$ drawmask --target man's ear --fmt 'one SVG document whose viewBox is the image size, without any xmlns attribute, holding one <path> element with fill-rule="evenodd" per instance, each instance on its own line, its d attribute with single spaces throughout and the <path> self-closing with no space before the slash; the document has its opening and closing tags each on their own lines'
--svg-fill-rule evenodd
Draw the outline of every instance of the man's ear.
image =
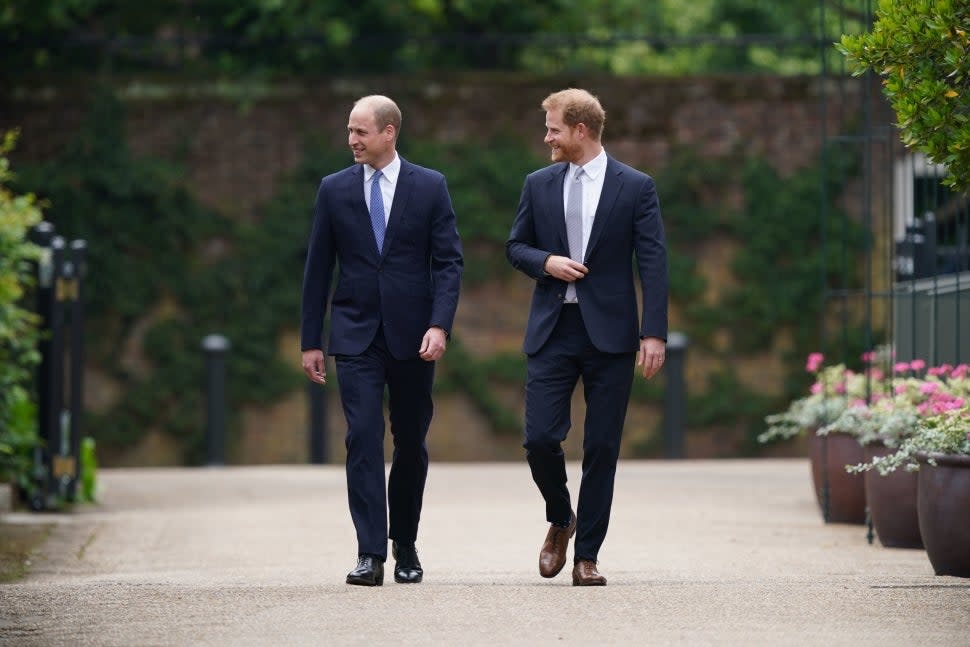
<svg viewBox="0 0 970 647">
<path fill-rule="evenodd" d="M 385 129 L 385 133 L 388 137 L 388 141 L 392 141 L 396 136 L 396 132 L 395 127 L 390 123 Z"/>
<path fill-rule="evenodd" d="M 588 137 L 588 129 L 584 123 L 580 122 L 576 126 L 575 128 L 577 132 L 581 139 Z"/>
</svg>

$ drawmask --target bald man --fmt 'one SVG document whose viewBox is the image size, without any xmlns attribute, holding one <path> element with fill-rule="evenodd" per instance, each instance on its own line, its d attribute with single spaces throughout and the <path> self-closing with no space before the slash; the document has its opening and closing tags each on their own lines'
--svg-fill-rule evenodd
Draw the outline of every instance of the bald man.
<svg viewBox="0 0 970 647">
<path fill-rule="evenodd" d="M 322 179 L 318 189 L 303 282 L 301 337 L 303 370 L 312 382 L 326 384 L 325 352 L 334 357 L 342 406 L 346 421 L 346 471 L 349 505 L 357 536 L 358 562 L 345 579 L 349 585 L 382 586 L 389 538 L 395 560 L 394 580 L 399 583 L 418 583 L 424 579 L 416 544 L 428 464 L 426 437 L 433 414 L 432 391 L 435 363 L 444 354 L 457 308 L 463 264 L 462 250 L 451 200 L 443 174 L 405 161 L 395 150 L 402 119 L 398 106 L 388 97 L 373 95 L 357 100 L 348 119 L 348 142 L 356 164 Z M 389 417 L 394 449 L 386 487 L 383 446 L 385 387 L 388 395 Z M 330 306 L 329 340 L 323 345 L 323 326 L 335 265 L 339 268 Z"/>
</svg>

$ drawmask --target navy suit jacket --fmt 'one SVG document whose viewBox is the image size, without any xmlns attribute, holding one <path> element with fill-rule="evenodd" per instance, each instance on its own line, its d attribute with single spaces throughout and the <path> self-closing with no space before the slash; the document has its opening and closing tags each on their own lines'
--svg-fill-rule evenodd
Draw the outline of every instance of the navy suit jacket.
<svg viewBox="0 0 970 647">
<path fill-rule="evenodd" d="M 301 345 L 303 350 L 321 348 L 324 320 L 335 264 L 339 267 L 332 298 L 330 330 L 327 352 L 331 355 L 359 355 L 371 344 L 381 323 L 389 351 L 398 360 L 417 358 L 427 328 L 437 325 L 450 333 L 457 308 L 463 264 L 462 250 L 455 216 L 443 174 L 402 160 L 382 250 L 379 254 L 364 196 L 363 166 L 358 164 L 323 178 L 318 190 L 305 267 L 302 302 Z"/>
<path fill-rule="evenodd" d="M 583 264 L 588 267 L 589 273 L 575 283 L 580 310 L 591 341 L 600 352 L 619 353 L 638 351 L 640 338 L 650 336 L 666 340 L 668 287 L 665 238 L 655 183 L 651 177 L 608 156 L 603 186 Z M 511 265 L 536 280 L 523 348 L 528 355 L 538 352 L 550 337 L 563 305 L 567 283 L 544 273 L 544 263 L 550 255 L 569 256 L 563 201 L 563 187 L 569 163 L 558 163 L 534 172 L 526 178 L 506 249 Z M 634 255 L 640 280 L 642 309 L 639 324 L 633 266 Z"/>
</svg>

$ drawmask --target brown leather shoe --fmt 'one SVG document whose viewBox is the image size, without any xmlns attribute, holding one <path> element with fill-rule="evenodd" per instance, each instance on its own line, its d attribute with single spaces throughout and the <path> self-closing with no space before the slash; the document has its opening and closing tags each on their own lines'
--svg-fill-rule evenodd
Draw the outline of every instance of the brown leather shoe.
<svg viewBox="0 0 970 647">
<path fill-rule="evenodd" d="M 576 515 L 571 510 L 571 519 L 568 527 L 564 528 L 551 524 L 541 549 L 539 559 L 539 572 L 542 577 L 551 578 L 559 574 L 566 562 L 566 557 L 569 540 L 575 533 L 576 527 Z"/>
<path fill-rule="evenodd" d="M 589 560 L 580 560 L 575 563 L 572 574 L 573 586 L 605 586 L 607 582 L 606 578 L 598 572 L 596 562 Z"/>
</svg>

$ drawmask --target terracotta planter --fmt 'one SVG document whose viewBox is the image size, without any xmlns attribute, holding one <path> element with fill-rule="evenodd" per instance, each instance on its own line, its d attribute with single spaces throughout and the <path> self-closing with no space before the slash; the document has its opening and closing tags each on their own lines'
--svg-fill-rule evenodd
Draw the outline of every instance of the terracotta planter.
<svg viewBox="0 0 970 647">
<path fill-rule="evenodd" d="M 821 437 L 814 433 L 810 433 L 810 455 L 815 493 L 825 521 L 831 523 L 864 524 L 866 519 L 865 481 L 861 474 L 848 474 L 844 466 L 863 462 L 864 458 L 863 448 L 853 435 L 835 432 Z"/>
<path fill-rule="evenodd" d="M 891 548 L 922 548 L 923 544 L 919 528 L 919 522 L 917 510 L 917 489 L 918 473 L 901 468 L 882 476 L 875 468 L 864 473 L 866 503 L 868 507 L 873 526 L 882 545 Z M 872 444 L 864 447 L 865 462 L 870 462 L 874 457 L 887 455 L 895 452 L 881 444 Z"/>
<path fill-rule="evenodd" d="M 970 456 L 929 454 L 937 462 L 936 466 L 929 464 L 926 456 L 918 456 L 920 467 L 918 474 L 918 513 L 920 530 L 928 556 L 936 574 L 970 578 Z"/>
</svg>

